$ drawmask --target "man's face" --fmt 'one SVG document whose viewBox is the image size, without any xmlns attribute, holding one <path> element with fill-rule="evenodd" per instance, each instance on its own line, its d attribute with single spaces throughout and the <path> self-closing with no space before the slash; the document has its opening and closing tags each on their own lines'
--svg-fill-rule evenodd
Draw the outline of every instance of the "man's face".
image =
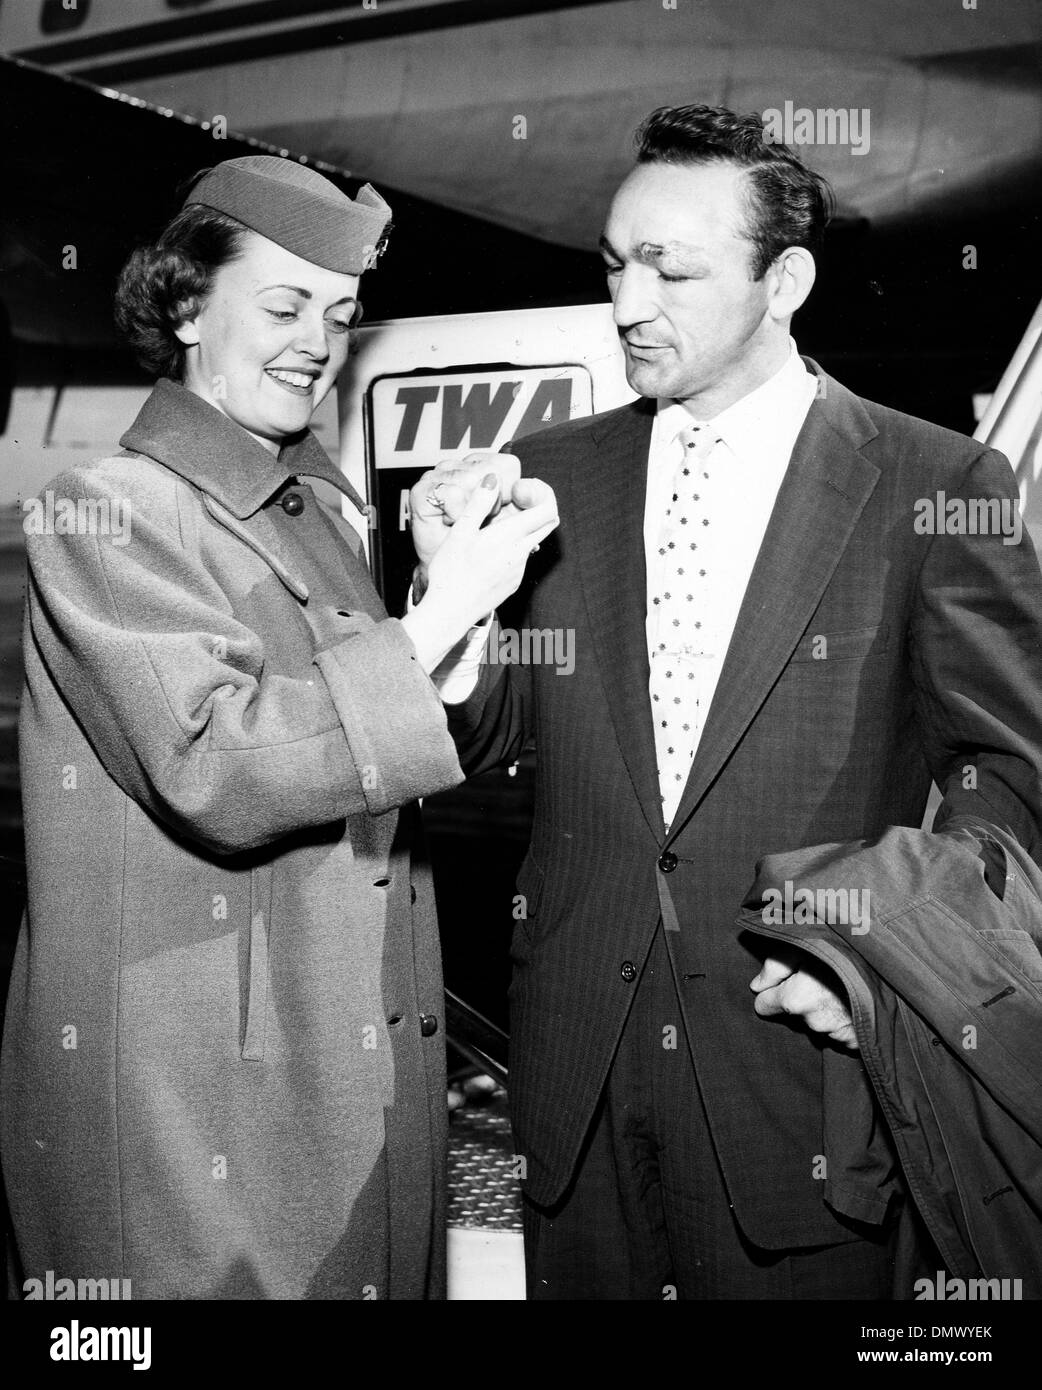
<svg viewBox="0 0 1042 1390">
<path fill-rule="evenodd" d="M 742 169 L 720 162 L 704 165 L 639 164 L 622 183 L 613 200 L 601 244 L 630 386 L 642 396 L 684 399 L 703 397 L 720 409 L 761 383 L 769 353 L 777 351 L 779 325 L 768 313 L 770 271 L 760 282 L 752 279 L 753 244 L 743 233 L 748 215 Z"/>
</svg>

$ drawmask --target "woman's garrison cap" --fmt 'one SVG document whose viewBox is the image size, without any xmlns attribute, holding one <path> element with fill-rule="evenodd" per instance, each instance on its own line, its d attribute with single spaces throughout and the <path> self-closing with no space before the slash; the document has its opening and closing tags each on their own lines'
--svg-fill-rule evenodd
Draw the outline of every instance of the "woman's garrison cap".
<svg viewBox="0 0 1042 1390">
<path fill-rule="evenodd" d="M 186 197 L 185 204 L 201 204 L 228 215 L 300 257 L 326 269 L 356 276 L 373 265 L 384 248 L 392 209 L 369 183 L 360 189 L 354 201 L 316 171 L 286 159 L 271 156 L 253 155 L 226 161 L 203 173 Z"/>
</svg>

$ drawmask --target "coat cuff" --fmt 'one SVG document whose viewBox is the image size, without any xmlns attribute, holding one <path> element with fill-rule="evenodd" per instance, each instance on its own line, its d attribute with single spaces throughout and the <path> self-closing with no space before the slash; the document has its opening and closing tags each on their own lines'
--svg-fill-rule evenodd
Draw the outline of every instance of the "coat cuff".
<svg viewBox="0 0 1042 1390">
<path fill-rule="evenodd" d="M 377 815 L 427 795 L 458 785 L 464 778 L 439 696 L 417 659 L 413 644 L 397 619 L 387 619 L 317 654 L 314 660 L 326 681 L 354 762 L 368 810 Z"/>
</svg>

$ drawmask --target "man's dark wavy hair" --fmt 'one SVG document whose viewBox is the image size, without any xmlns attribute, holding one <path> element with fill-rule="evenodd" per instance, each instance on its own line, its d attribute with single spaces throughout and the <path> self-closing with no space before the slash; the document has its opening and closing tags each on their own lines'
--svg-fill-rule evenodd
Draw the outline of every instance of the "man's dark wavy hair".
<svg viewBox="0 0 1042 1390">
<path fill-rule="evenodd" d="M 687 165 L 727 162 L 748 170 L 749 213 L 745 233 L 753 245 L 752 276 L 758 281 L 786 247 L 802 247 L 817 255 L 834 208 L 833 192 L 825 178 L 806 167 L 787 145 L 766 140 L 762 118 L 754 114 L 740 116 L 725 108 L 694 104 L 659 108 L 647 117 L 635 134 L 638 164 L 661 163 Z"/>
</svg>

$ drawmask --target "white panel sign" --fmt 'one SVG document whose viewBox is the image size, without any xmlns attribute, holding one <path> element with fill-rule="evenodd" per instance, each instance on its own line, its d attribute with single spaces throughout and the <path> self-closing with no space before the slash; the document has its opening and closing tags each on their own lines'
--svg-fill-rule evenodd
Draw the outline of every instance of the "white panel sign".
<svg viewBox="0 0 1042 1390">
<path fill-rule="evenodd" d="M 399 320 L 363 326 L 354 339 L 350 360 L 339 381 L 340 467 L 372 508 L 368 520 L 348 504 L 343 511 L 369 548 L 379 530 L 385 538 L 399 529 L 399 496 L 422 471 L 444 457 L 461 456 L 479 449 L 499 449 L 508 441 L 572 418 L 617 407 L 635 395 L 626 383 L 623 360 L 610 304 L 599 304 Z M 377 510 L 383 516 L 379 527 L 373 524 Z"/>
</svg>

